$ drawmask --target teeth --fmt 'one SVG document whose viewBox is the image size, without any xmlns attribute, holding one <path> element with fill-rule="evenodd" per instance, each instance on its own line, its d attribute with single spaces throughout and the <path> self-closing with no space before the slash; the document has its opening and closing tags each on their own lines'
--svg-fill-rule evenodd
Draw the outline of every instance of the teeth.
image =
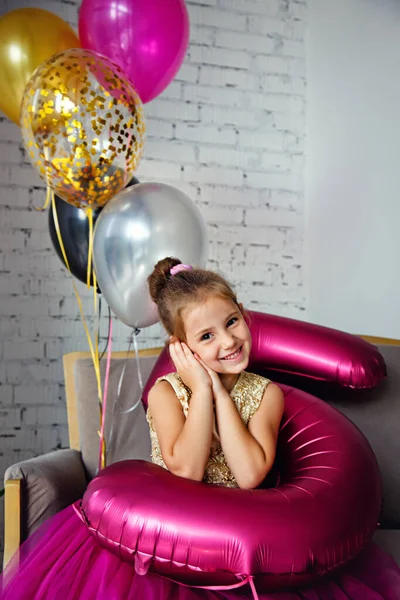
<svg viewBox="0 0 400 600">
<path fill-rule="evenodd" d="M 239 348 L 236 352 L 228 356 L 223 358 L 223 360 L 230 360 L 234 359 L 240 354 L 241 348 Z"/>
</svg>

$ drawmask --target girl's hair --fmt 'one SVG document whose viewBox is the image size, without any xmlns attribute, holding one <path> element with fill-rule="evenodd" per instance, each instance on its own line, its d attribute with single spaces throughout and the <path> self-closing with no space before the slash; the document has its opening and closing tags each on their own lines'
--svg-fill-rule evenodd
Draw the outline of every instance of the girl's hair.
<svg viewBox="0 0 400 600">
<path fill-rule="evenodd" d="M 183 270 L 172 276 L 170 272 L 171 268 L 182 263 L 176 258 L 168 257 L 161 260 L 156 264 L 152 273 L 148 278 L 150 294 L 153 300 L 157 305 L 161 322 L 169 335 L 174 335 L 182 340 L 186 339 L 183 325 L 182 312 L 189 305 L 205 302 L 210 296 L 231 300 L 240 308 L 236 295 L 230 285 L 223 277 L 212 271 L 194 268 L 190 270 Z"/>
</svg>

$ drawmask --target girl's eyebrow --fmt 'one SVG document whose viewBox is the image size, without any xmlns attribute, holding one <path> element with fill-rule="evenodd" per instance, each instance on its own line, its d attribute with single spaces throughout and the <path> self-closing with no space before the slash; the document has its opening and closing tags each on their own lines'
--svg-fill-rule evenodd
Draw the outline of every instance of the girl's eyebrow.
<svg viewBox="0 0 400 600">
<path fill-rule="evenodd" d="M 214 328 L 211 327 L 203 329 L 196 334 L 195 337 L 201 336 L 203 334 L 212 331 L 213 329 Z M 227 316 L 225 320 L 227 321 L 238 313 L 237 309 Z"/>
</svg>

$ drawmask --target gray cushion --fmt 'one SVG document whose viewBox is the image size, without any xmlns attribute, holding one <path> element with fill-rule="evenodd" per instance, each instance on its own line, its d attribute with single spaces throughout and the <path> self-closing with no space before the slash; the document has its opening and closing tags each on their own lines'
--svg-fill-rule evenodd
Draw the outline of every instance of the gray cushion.
<svg viewBox="0 0 400 600">
<path fill-rule="evenodd" d="M 328 397 L 337 408 L 345 414 L 357 425 L 367 438 L 375 453 L 382 473 L 384 500 L 381 522 L 384 528 L 400 528 L 400 380 L 400 346 L 378 346 L 386 361 L 388 374 L 387 379 L 374 390 L 368 390 L 361 392 L 350 390 L 331 392 Z"/>
<path fill-rule="evenodd" d="M 107 464 L 127 459 L 139 459 L 150 460 L 150 445 L 149 432 L 144 410 L 140 401 L 140 390 L 135 359 L 131 358 L 126 361 L 123 359 L 112 359 L 111 363 L 110 372 L 105 434 L 105 438 L 107 442 Z M 91 359 L 80 359 L 75 365 L 75 370 L 74 374 L 77 397 L 82 459 L 90 479 L 97 473 L 99 455 L 99 409 L 97 397 L 97 388 L 93 366 Z M 144 383 L 146 382 L 157 358 L 156 356 L 140 357 L 140 367 Z M 118 400 L 116 407 L 117 391 L 121 374 L 125 361 L 126 367 Z M 136 409 L 127 414 L 121 412 L 131 407 L 138 402 Z M 105 365 L 105 359 L 101 364 L 102 379 L 104 383 Z M 109 443 L 111 424 L 113 428 L 111 444 Z"/>
<path fill-rule="evenodd" d="M 18 479 L 22 481 L 22 493 L 24 510 L 22 516 L 22 539 L 28 538 L 43 522 L 80 498 L 84 492 L 87 484 L 80 453 L 72 449 L 63 449 L 17 463 L 8 468 L 5 474 L 5 480 Z"/>
<path fill-rule="evenodd" d="M 375 534 L 374 538 L 374 542 L 378 545 L 389 554 L 390 554 L 400 567 L 400 530 L 378 530 Z"/>
</svg>

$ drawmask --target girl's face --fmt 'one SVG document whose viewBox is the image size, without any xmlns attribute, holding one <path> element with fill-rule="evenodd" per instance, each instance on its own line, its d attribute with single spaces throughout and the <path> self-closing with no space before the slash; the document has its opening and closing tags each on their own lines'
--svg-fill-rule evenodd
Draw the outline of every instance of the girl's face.
<svg viewBox="0 0 400 600">
<path fill-rule="evenodd" d="M 219 297 L 211 297 L 201 304 L 195 305 L 183 311 L 182 315 L 187 344 L 193 353 L 197 354 L 212 370 L 220 374 L 238 374 L 247 368 L 251 346 L 251 335 L 243 316 L 238 306 L 231 300 Z"/>
</svg>

